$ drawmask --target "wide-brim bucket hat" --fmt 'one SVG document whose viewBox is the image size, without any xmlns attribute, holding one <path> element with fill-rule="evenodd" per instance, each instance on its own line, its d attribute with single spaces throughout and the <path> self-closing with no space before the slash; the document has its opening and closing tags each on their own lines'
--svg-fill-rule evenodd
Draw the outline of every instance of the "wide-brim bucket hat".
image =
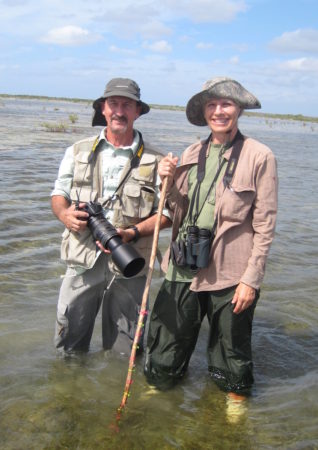
<svg viewBox="0 0 318 450">
<path fill-rule="evenodd" d="M 135 81 L 125 78 L 114 78 L 108 82 L 105 88 L 104 94 L 93 102 L 94 114 L 93 112 L 92 126 L 106 126 L 107 124 L 105 117 L 102 113 L 101 109 L 101 105 L 105 100 L 107 98 L 113 96 L 120 96 L 129 98 L 134 100 L 138 102 L 141 106 L 141 111 L 140 115 L 148 113 L 150 109 L 149 105 L 140 100 L 140 89 L 138 85 Z"/>
<path fill-rule="evenodd" d="M 202 91 L 191 97 L 186 106 L 186 114 L 190 123 L 200 126 L 206 126 L 207 123 L 204 117 L 204 108 L 208 100 L 212 98 L 225 98 L 230 99 L 236 103 L 241 109 L 257 109 L 261 108 L 261 104 L 257 98 L 247 90 L 237 81 L 227 77 L 216 77 L 204 83 Z"/>
</svg>

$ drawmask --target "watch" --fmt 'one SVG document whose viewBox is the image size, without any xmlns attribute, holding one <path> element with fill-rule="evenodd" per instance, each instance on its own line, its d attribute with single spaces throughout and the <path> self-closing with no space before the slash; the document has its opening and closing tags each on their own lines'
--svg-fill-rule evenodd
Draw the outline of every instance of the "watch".
<svg viewBox="0 0 318 450">
<path fill-rule="evenodd" d="M 132 229 L 133 229 L 135 233 L 135 235 L 133 239 L 132 238 L 132 242 L 136 243 L 140 237 L 140 233 L 138 229 L 135 225 L 132 225 L 127 228 Z"/>
</svg>

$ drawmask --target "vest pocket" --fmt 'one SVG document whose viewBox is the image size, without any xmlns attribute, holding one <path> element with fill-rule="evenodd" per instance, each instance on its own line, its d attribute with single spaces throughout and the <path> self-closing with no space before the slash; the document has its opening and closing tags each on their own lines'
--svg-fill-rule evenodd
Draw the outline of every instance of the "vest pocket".
<svg viewBox="0 0 318 450">
<path fill-rule="evenodd" d="M 62 235 L 61 252 L 61 259 L 65 261 L 69 266 L 80 266 L 86 268 L 91 268 L 95 262 L 96 254 L 96 245 L 91 233 L 89 229 L 87 229 L 81 233 L 77 233 L 71 232 L 67 229 L 65 229 Z"/>
<path fill-rule="evenodd" d="M 89 155 L 89 151 L 87 153 L 74 155 L 74 172 L 73 179 L 78 180 L 82 180 L 88 177 L 91 173 L 91 168 L 89 165 L 88 159 Z"/>
<path fill-rule="evenodd" d="M 91 187 L 85 186 L 81 186 L 83 187 L 72 187 L 70 195 L 72 202 L 76 202 L 78 199 L 77 197 L 79 193 L 80 198 L 80 202 L 87 203 L 91 201 L 97 201 L 97 199 L 98 195 L 97 190 L 92 190 Z"/>
<path fill-rule="evenodd" d="M 156 161 L 157 159 L 155 155 L 145 153 L 142 157 L 138 168 L 132 170 L 132 178 L 139 181 L 147 183 L 153 183 L 154 181 L 156 166 Z"/>
<path fill-rule="evenodd" d="M 152 210 L 155 197 L 155 191 L 153 187 L 147 186 L 142 186 L 134 184 L 125 184 L 122 195 L 122 213 L 124 216 L 138 218 L 145 218 L 149 216 Z"/>
</svg>

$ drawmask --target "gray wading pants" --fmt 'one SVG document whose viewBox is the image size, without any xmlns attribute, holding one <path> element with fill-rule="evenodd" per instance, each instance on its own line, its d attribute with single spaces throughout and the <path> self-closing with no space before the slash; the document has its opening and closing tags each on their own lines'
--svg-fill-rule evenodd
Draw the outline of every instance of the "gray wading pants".
<svg viewBox="0 0 318 450">
<path fill-rule="evenodd" d="M 155 302 L 150 319 L 149 326 L 145 367 L 145 374 L 149 383 L 161 389 L 168 389 L 184 376 L 197 341 L 202 319 L 207 315 L 210 327 L 207 352 L 209 369 L 211 376 L 221 389 L 234 392 L 248 392 L 253 383 L 253 368 L 251 346 L 252 323 L 254 311 L 258 297 L 251 307 L 239 314 L 234 314 L 231 302 L 235 291 L 235 287 L 213 292 L 193 292 L 189 290 L 190 283 L 176 282 L 171 282 L 164 280 Z"/>
<path fill-rule="evenodd" d="M 97 260 L 93 268 L 88 270 L 81 275 L 70 276 L 71 269 L 67 270 L 66 275 L 62 282 L 57 309 L 57 317 L 55 335 L 55 346 L 67 352 L 80 350 L 88 351 L 97 314 L 103 301 L 102 316 L 103 348 L 107 350 L 113 349 L 116 353 L 129 354 L 135 333 L 146 277 L 122 278 L 116 278 L 112 283 L 109 289 L 105 290 L 114 276 L 108 269 L 107 260 L 110 256 L 102 253 Z M 139 348 L 142 349 L 142 337 Z"/>
</svg>

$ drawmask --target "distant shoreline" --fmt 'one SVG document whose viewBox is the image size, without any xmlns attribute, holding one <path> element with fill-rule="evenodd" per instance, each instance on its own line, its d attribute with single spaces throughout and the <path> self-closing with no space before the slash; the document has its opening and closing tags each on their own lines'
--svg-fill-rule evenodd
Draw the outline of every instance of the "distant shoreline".
<svg viewBox="0 0 318 450">
<path fill-rule="evenodd" d="M 289 114 L 277 114 L 257 112 L 244 111 L 244 115 L 252 117 L 261 117 L 273 119 L 288 120 L 292 120 L 306 122 L 311 122 L 318 123 L 318 117 L 304 116 L 300 114 L 295 115 Z M 29 99 L 46 100 L 63 101 L 67 101 L 77 103 L 87 103 L 91 104 L 94 100 L 86 99 L 74 98 L 58 97 L 54 97 L 35 95 L 13 94 L 0 94 L 0 99 L 10 98 Z M 155 109 L 166 110 L 181 111 L 185 111 L 185 107 L 176 105 L 166 105 L 150 104 L 151 108 Z"/>
</svg>

